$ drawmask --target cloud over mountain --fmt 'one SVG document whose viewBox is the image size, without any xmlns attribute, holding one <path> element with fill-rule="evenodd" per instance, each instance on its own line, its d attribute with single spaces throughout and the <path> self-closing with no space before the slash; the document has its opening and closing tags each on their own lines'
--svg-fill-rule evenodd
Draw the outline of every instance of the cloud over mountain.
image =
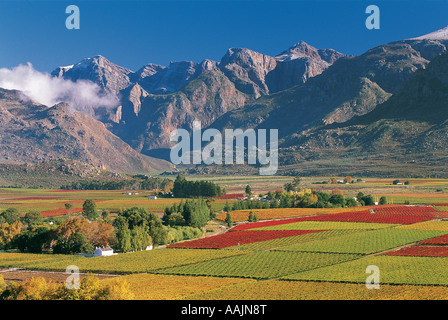
<svg viewBox="0 0 448 320">
<path fill-rule="evenodd" d="M 92 110 L 100 107 L 105 108 L 111 108 L 119 105 L 119 99 L 114 95 L 105 91 L 96 84 L 87 80 L 78 80 L 75 82 L 66 79 L 55 77 L 47 73 L 38 72 L 29 62 L 27 65 L 20 65 L 11 69 L 3 68 L 0 69 L 0 88 L 12 90 L 19 90 L 25 94 L 27 98 L 45 105 L 51 106 L 61 102 L 65 102 L 75 109 L 90 114 Z"/>
</svg>

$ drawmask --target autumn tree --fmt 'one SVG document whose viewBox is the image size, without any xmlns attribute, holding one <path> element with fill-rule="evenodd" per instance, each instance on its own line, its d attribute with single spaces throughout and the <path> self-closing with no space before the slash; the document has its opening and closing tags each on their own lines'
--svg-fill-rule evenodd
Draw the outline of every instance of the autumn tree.
<svg viewBox="0 0 448 320">
<path fill-rule="evenodd" d="M 16 221 L 11 224 L 10 224 L 6 222 L 1 224 L 0 227 L 0 248 L 4 248 L 4 249 L 8 248 L 11 243 L 16 236 L 20 234 L 22 228 L 22 224 L 20 221 Z"/>
</svg>

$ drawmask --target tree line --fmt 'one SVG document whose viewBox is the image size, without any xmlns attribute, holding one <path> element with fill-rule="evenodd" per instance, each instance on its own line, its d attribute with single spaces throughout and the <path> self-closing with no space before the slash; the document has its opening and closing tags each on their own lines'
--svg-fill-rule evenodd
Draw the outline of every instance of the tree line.
<svg viewBox="0 0 448 320">
<path fill-rule="evenodd" d="M 74 182 L 70 184 L 61 186 L 60 189 L 65 190 L 155 190 L 162 190 L 166 192 L 170 190 L 173 184 L 172 180 L 166 178 L 150 177 L 143 175 L 134 175 L 133 179 L 125 180 L 108 181 L 92 180 L 82 180 Z"/>
<path fill-rule="evenodd" d="M 176 178 L 173 184 L 172 192 L 174 197 L 177 198 L 203 197 L 214 197 L 223 195 L 226 192 L 220 186 L 212 182 L 208 181 L 188 181 L 183 174 L 179 174 Z"/>
</svg>

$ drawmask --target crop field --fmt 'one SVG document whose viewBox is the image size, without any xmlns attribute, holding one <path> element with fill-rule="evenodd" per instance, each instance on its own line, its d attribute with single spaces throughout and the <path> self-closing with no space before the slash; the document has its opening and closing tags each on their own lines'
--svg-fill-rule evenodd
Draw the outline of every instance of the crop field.
<svg viewBox="0 0 448 320">
<path fill-rule="evenodd" d="M 448 267 L 448 258 L 442 257 L 421 257 L 391 256 L 381 255 L 377 256 L 368 257 L 314 270 L 302 272 L 286 276 L 282 279 L 289 280 L 322 281 L 331 282 L 339 282 L 366 283 L 367 276 L 371 274 L 366 273 L 366 268 L 371 265 L 377 266 L 380 271 L 380 284 L 432 285 L 448 286 L 448 278 L 445 273 Z"/>
<path fill-rule="evenodd" d="M 170 248 L 203 248 L 218 249 L 235 246 L 241 244 L 247 244 L 257 242 L 290 237 L 312 233 L 321 232 L 327 230 L 283 230 L 279 231 L 273 230 L 256 230 L 258 231 L 235 232 L 229 232 L 212 237 L 177 243 L 167 246 Z"/>
<path fill-rule="evenodd" d="M 448 287 L 438 286 L 394 285 L 390 285 L 384 284 L 380 286 L 380 290 L 367 290 L 365 284 L 351 283 L 322 282 L 296 281 L 267 280 L 263 281 L 253 281 L 234 286 L 222 287 L 215 290 L 200 293 L 185 297 L 183 299 L 202 300 L 232 300 L 236 298 L 244 300 L 348 300 L 443 300 L 448 298 Z"/>
<path fill-rule="evenodd" d="M 418 242 L 418 244 L 423 245 L 448 245 L 448 235 L 444 235 L 437 237 L 421 241 Z"/>
<path fill-rule="evenodd" d="M 204 250 L 182 249 L 171 249 L 169 250 L 154 250 L 123 254 L 107 257 L 102 257 L 88 258 L 80 256 L 29 254 L 22 254 L 0 253 L 0 267 L 22 267 L 27 269 L 31 269 L 47 271 L 65 271 L 68 265 L 76 265 L 83 272 L 121 274 L 138 273 L 143 273 L 160 269 L 190 264 L 242 254 L 240 251 L 224 250 Z M 17 255 L 17 258 L 11 257 L 11 255 Z"/>
<path fill-rule="evenodd" d="M 384 254 L 390 256 L 394 256 L 427 257 L 448 257 L 448 247 L 428 246 L 411 246 L 384 253 Z"/>
<path fill-rule="evenodd" d="M 64 272 L 68 265 L 77 265 L 82 273 L 103 274 L 103 281 L 110 281 L 107 275 L 119 275 L 129 283 L 137 299 L 163 300 L 168 299 L 245 299 L 250 300 L 345 299 L 349 300 L 418 299 L 448 299 L 448 222 L 442 219 L 448 217 L 448 180 L 412 179 L 408 186 L 393 186 L 390 180 L 374 179 L 352 185 L 312 185 L 325 178 L 303 178 L 303 185 L 325 191 L 339 188 L 347 195 L 355 195 L 359 189 L 376 197 L 387 196 L 388 205 L 350 208 L 285 208 L 241 210 L 230 212 L 235 225 L 222 234 L 225 213 L 218 213 L 216 224 L 220 230 L 216 235 L 180 242 L 148 251 L 120 254 L 108 257 L 87 258 L 77 255 L 39 254 L 0 252 L 0 271 L 16 268 L 39 272 Z M 0 189 L 0 209 L 15 207 L 22 213 L 32 210 L 40 211 L 46 217 L 79 213 L 85 199 L 94 199 L 99 208 L 116 212 L 121 209 L 138 206 L 158 214 L 174 203 L 178 203 L 183 199 L 148 199 L 149 192 L 143 190 L 129 196 L 123 191 L 74 191 L 19 189 Z M 214 177 L 220 185 L 226 187 L 228 193 L 243 193 L 245 185 L 250 184 L 254 192 L 263 192 L 291 181 L 289 177 L 267 179 L 251 178 Z M 366 268 L 373 265 L 379 268 L 380 290 L 366 289 Z M 236 201 L 223 198 L 212 201 L 214 210 L 221 210 L 226 202 Z M 258 216 L 259 222 L 247 222 L 250 210 Z M 11 271 L 9 279 L 17 273 L 17 278 L 24 272 Z M 65 207 L 65 203 L 73 204 L 69 212 Z M 406 201 L 412 205 L 402 205 Z"/>
<path fill-rule="evenodd" d="M 231 212 L 232 220 L 236 222 L 240 222 L 247 221 L 250 212 L 253 212 L 261 220 L 282 219 L 296 217 L 307 216 L 319 214 L 333 214 L 350 212 L 355 211 L 360 211 L 360 207 L 354 207 L 350 208 L 283 208 L 261 209 L 240 210 L 236 210 Z M 218 213 L 217 218 L 219 220 L 224 221 L 226 217 L 226 213 L 222 212 L 223 213 Z M 369 208 L 371 207 L 367 206 L 362 209 Z"/>
<path fill-rule="evenodd" d="M 135 274 L 122 276 L 130 285 L 137 300 L 170 300 L 187 298 L 191 296 L 224 288 L 237 286 L 255 282 L 255 280 L 238 278 L 208 277 L 180 276 L 166 275 L 144 274 L 139 273 Z"/>
<path fill-rule="evenodd" d="M 388 228 L 400 225 L 397 224 L 375 223 L 351 222 L 327 221 L 299 221 L 301 222 L 296 222 L 256 228 L 249 230 L 368 230 Z"/>
<path fill-rule="evenodd" d="M 398 247 L 435 237 L 447 233 L 443 231 L 421 230 L 391 229 L 382 229 L 362 232 L 353 234 L 343 235 L 337 238 L 331 238 L 319 241 L 303 243 L 295 245 L 284 247 L 278 250 L 309 252 L 321 252 L 344 253 L 371 254 L 392 249 Z"/>
<path fill-rule="evenodd" d="M 301 271 L 313 269 L 359 258 L 361 256 L 354 254 L 311 253 L 305 252 L 293 252 L 266 251 L 255 253 L 211 261 L 179 267 L 170 268 L 159 271 L 158 273 L 168 274 L 212 276 L 223 277 L 238 277 L 247 278 L 266 279 L 279 277 Z"/>
<path fill-rule="evenodd" d="M 148 197 L 150 193 L 147 191 L 139 191 L 135 194 L 127 195 L 125 190 L 98 191 L 62 190 L 44 190 L 22 189 L 0 189 L 0 209 L 13 208 L 17 208 L 20 213 L 24 214 L 29 211 L 40 211 L 43 217 L 50 217 L 63 215 L 74 214 L 82 212 L 82 205 L 86 199 L 91 199 L 95 201 L 99 209 L 113 212 L 117 212 L 122 209 L 126 209 L 137 206 L 142 207 L 153 213 L 163 213 L 164 209 L 174 204 L 180 203 L 183 199 L 166 198 L 150 199 Z M 231 203 L 235 200 L 214 199 L 211 207 L 215 210 L 221 210 L 227 202 Z M 73 206 L 69 210 L 64 207 L 67 202 Z"/>
</svg>

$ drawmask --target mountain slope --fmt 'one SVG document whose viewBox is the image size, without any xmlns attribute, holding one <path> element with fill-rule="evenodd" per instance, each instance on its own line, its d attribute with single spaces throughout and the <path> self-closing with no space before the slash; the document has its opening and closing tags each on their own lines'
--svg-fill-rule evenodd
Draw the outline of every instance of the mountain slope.
<svg viewBox="0 0 448 320">
<path fill-rule="evenodd" d="M 198 63 L 189 61 L 173 62 L 167 67 L 154 64 L 149 64 L 134 72 L 116 65 L 101 56 L 86 59 L 72 66 L 57 68 L 52 75 L 72 80 L 86 79 L 94 82 L 104 89 L 120 97 L 121 105 L 114 110 L 95 110 L 94 116 L 104 122 L 108 128 L 138 151 L 147 154 L 153 154 L 151 149 L 169 148 L 169 133 L 176 128 L 190 129 L 194 120 L 199 120 L 206 126 L 228 111 L 234 110 L 254 101 L 258 97 L 286 89 L 298 84 L 302 84 L 326 69 L 335 61 L 341 58 L 342 54 L 330 49 L 317 49 L 302 41 L 275 57 L 271 57 L 248 49 L 240 48 L 229 49 L 220 62 L 208 60 Z"/>
<path fill-rule="evenodd" d="M 415 71 L 425 68 L 430 61 L 421 56 L 434 57 L 447 49 L 441 41 L 436 46 L 433 40 L 418 40 L 416 41 L 400 41 L 376 47 L 359 56 L 353 57 L 342 57 L 320 74 L 310 79 L 303 84 L 271 95 L 262 97 L 241 109 L 230 112 L 224 115 L 211 125 L 221 130 L 227 127 L 258 128 L 278 128 L 281 137 L 286 137 L 323 124 L 327 125 L 336 122 L 342 123 L 354 117 L 369 113 L 378 105 L 387 100 L 391 95 L 399 92 L 405 82 L 411 78 Z"/>
<path fill-rule="evenodd" d="M 105 128 L 104 124 L 82 113 L 72 110 L 67 104 L 59 104 L 50 108 L 46 106 L 24 101 L 20 92 L 0 89 L 0 163 L 32 163 L 61 158 L 66 158 L 80 161 L 110 170 L 120 172 L 147 172 L 168 170 L 173 167 L 166 162 L 141 155 L 120 139 Z"/>
<path fill-rule="evenodd" d="M 437 170 L 438 174 L 447 174 L 444 164 L 447 159 L 448 146 L 446 143 L 448 135 L 448 52 L 437 57 L 424 69 L 420 70 L 408 81 L 404 85 L 401 91 L 366 115 L 355 118 L 343 124 L 335 124 L 325 127 L 317 128 L 302 135 L 292 137 L 285 142 L 282 147 L 289 150 L 300 158 L 306 158 L 312 155 L 314 159 L 327 159 L 343 153 L 346 157 L 353 158 L 361 156 L 374 158 L 380 155 L 377 164 L 381 163 L 385 164 L 392 160 L 404 164 L 413 164 L 414 170 L 420 172 Z"/>
</svg>

